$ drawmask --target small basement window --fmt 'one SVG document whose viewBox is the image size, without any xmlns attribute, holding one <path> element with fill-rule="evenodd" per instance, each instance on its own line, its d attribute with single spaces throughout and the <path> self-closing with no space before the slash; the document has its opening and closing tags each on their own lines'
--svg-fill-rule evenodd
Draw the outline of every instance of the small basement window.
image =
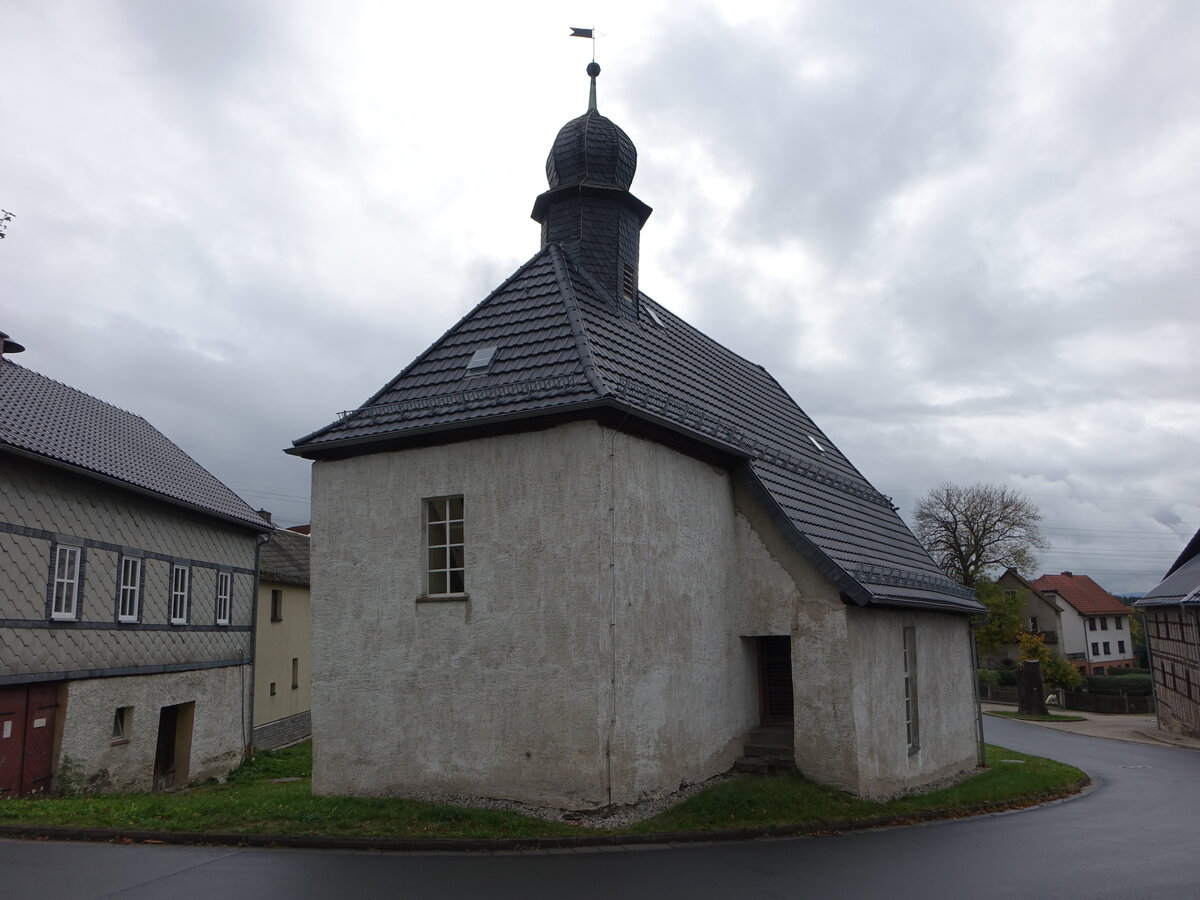
<svg viewBox="0 0 1200 900">
<path fill-rule="evenodd" d="M 114 742 L 127 740 L 131 736 L 133 707 L 129 706 L 123 706 L 115 709 L 111 738 Z"/>
<path fill-rule="evenodd" d="M 498 347 L 492 346 L 493 347 L 482 348 L 476 351 L 468 362 L 466 368 L 465 373 L 466 377 L 482 375 L 487 372 L 494 360 Z"/>
</svg>

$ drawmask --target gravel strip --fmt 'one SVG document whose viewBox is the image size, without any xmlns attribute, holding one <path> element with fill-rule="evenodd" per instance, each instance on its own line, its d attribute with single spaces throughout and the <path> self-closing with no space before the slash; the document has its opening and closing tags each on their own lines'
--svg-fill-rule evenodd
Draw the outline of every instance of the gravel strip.
<svg viewBox="0 0 1200 900">
<path fill-rule="evenodd" d="M 484 797 L 427 793 L 403 794 L 407 798 L 447 805 L 507 811 L 542 819 L 547 821 L 576 823 L 584 827 L 600 829 L 617 829 L 651 818 L 701 791 L 732 778 L 734 773 L 725 773 L 701 782 L 688 785 L 673 793 L 624 806 L 616 806 L 593 810 L 571 810 L 531 805 L 511 800 Z"/>
</svg>

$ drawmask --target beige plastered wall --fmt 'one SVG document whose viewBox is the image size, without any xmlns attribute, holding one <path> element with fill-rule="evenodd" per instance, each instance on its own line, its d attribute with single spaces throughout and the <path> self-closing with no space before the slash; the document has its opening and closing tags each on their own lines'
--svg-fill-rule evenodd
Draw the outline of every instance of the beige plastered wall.
<svg viewBox="0 0 1200 900">
<path fill-rule="evenodd" d="M 85 790 L 130 792 L 151 790 L 161 707 L 194 702 L 195 706 L 187 781 L 193 782 L 224 775 L 239 764 L 247 735 L 243 717 L 248 713 L 250 667 L 241 665 L 174 673 L 67 681 L 64 690 L 66 700 L 59 747 L 59 772 L 78 772 Z M 132 723 L 125 740 L 113 741 L 112 732 L 115 710 L 127 706 L 133 707 Z"/>
<path fill-rule="evenodd" d="M 257 628 L 255 648 L 254 703 L 254 725 L 257 727 L 310 710 L 310 592 L 308 587 L 264 580 L 259 587 L 257 609 Z M 280 621 L 272 621 L 272 593 L 275 589 L 282 592 L 282 617 Z M 292 659 L 297 659 L 297 687 L 292 686 Z M 271 682 L 275 682 L 275 695 L 271 695 Z"/>
</svg>

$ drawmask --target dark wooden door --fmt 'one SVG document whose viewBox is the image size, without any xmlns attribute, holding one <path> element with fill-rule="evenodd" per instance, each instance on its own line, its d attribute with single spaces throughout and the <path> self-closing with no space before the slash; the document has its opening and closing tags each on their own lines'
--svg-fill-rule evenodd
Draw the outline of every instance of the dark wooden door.
<svg viewBox="0 0 1200 900">
<path fill-rule="evenodd" d="M 793 696 L 790 636 L 769 636 L 758 638 L 758 651 L 760 694 L 760 717 L 763 724 L 783 724 L 793 721 Z"/>
<path fill-rule="evenodd" d="M 178 706 L 161 707 L 156 747 L 153 789 L 157 791 L 174 786 Z"/>
<path fill-rule="evenodd" d="M 53 770 L 53 757 L 55 726 L 58 707 L 58 684 L 38 684 L 29 687 L 26 716 L 24 760 L 21 789 L 24 794 L 48 792 L 52 786 Z"/>
<path fill-rule="evenodd" d="M 58 702 L 58 683 L 14 686 L 0 688 L 0 797 L 43 792 L 50 790 L 53 774 L 53 748 Z"/>
<path fill-rule="evenodd" d="M 0 797 L 14 796 L 20 794 L 24 759 L 24 737 L 27 708 L 28 688 L 24 686 L 0 687 Z"/>
</svg>

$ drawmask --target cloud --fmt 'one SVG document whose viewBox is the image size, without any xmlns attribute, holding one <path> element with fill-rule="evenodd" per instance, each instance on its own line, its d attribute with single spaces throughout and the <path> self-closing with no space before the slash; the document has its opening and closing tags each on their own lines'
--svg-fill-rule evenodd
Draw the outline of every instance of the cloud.
<svg viewBox="0 0 1200 900">
<path fill-rule="evenodd" d="M 905 508 L 940 480 L 999 481 L 1026 491 L 1042 506 L 1054 545 L 1045 565 L 1092 573 L 1113 590 L 1147 589 L 1200 524 L 1200 476 L 1194 464 L 1200 418 L 1200 324 L 1192 311 L 1198 272 L 1200 117 L 1200 8 L 1177 3 L 891 2 L 698 3 L 684 15 L 668 3 L 611 4 L 600 27 L 600 105 L 640 147 L 636 193 L 656 209 L 643 231 L 642 288 L 728 346 L 767 367 L 873 482 Z M 550 23 L 584 10 L 543 2 L 521 7 L 399 9 L 365 0 L 333 8 L 310 2 L 163 4 L 148 2 L 14 6 L 0 39 L 8 79 L 0 104 L 7 137 L 4 207 L 19 214 L 0 250 L 5 329 L 29 347 L 22 363 L 144 415 L 250 499 L 296 521 L 306 518 L 307 465 L 276 451 L 366 399 L 538 248 L 538 229 L 527 217 L 556 128 L 583 110 L 589 47 Z"/>
</svg>

